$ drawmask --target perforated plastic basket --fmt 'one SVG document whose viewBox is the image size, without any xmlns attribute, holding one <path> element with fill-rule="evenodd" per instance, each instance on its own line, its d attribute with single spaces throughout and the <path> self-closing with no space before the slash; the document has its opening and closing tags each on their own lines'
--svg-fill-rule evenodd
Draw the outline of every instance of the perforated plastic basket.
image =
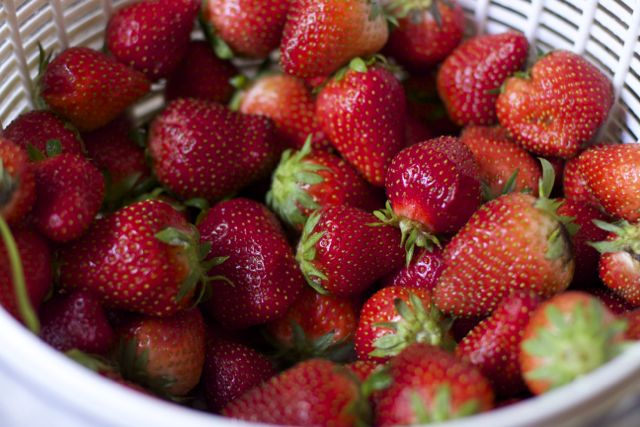
<svg viewBox="0 0 640 427">
<path fill-rule="evenodd" d="M 99 377 L 70 361 L 38 340 L 0 309 L 0 427 L 29 426 L 92 426 L 210 427 L 246 424 L 194 411 L 135 393 Z M 523 32 L 533 44 L 545 51 L 557 48 L 568 49 L 584 55 L 611 77 L 617 101 L 599 138 L 627 143 L 640 140 L 640 44 L 638 40 L 640 21 L 640 1 L 632 0 L 459 0 L 467 13 L 470 31 L 495 33 L 513 29 Z M 129 0 L 0 0 L 0 121 L 5 126 L 19 114 L 31 108 L 32 82 L 37 66 L 39 41 L 46 50 L 59 51 L 66 47 L 79 45 L 101 48 L 104 27 L 111 12 Z M 504 409 L 448 424 L 452 427 L 585 426 L 639 426 L 640 417 L 628 417 L 639 406 L 634 398 L 640 391 L 640 347 L 636 346 L 594 373 L 565 387 L 542 396 Z M 158 105 L 157 99 L 135 111 L 140 116 Z"/>
</svg>

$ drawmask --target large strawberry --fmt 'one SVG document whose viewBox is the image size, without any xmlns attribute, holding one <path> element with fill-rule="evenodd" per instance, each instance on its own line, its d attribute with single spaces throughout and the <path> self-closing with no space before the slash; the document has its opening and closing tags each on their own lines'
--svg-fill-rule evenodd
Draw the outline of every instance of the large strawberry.
<svg viewBox="0 0 640 427">
<path fill-rule="evenodd" d="M 608 78 L 586 59 L 579 55 L 566 51 L 554 51 L 538 60 L 529 72 L 524 75 L 517 75 L 507 80 L 496 104 L 496 108 L 500 124 L 508 130 L 514 139 L 528 150 L 540 155 L 568 158 L 577 154 L 582 144 L 591 140 L 606 118 L 613 103 L 613 93 L 612 86 Z"/>
<path fill-rule="evenodd" d="M 571 201 L 588 203 L 597 206 L 600 204 L 592 193 L 588 186 L 586 181 L 580 170 L 580 157 L 578 156 L 566 161 L 563 176 L 563 194 L 566 199 Z"/>
<path fill-rule="evenodd" d="M 334 146 L 346 160 L 354 166 L 372 184 L 379 186 L 384 184 L 385 172 L 391 160 L 405 146 L 404 137 L 406 118 L 406 102 L 403 88 L 391 71 L 379 65 L 369 67 L 363 62 L 354 60 L 342 78 L 335 78 L 327 83 L 318 96 L 316 108 L 318 120 Z"/>
<path fill-rule="evenodd" d="M 10 224 L 19 222 L 31 209 L 35 201 L 36 196 L 35 187 L 35 179 L 32 165 L 30 164 L 27 152 L 19 146 L 7 139 L 0 137 L 0 216 Z"/>
<path fill-rule="evenodd" d="M 409 265 L 406 265 L 396 272 L 385 277 L 381 282 L 382 287 L 393 286 L 397 286 L 409 288 L 418 288 L 432 291 L 435 287 L 444 268 L 443 251 L 441 248 L 435 247 L 430 250 L 422 249 L 414 256 Z"/>
<path fill-rule="evenodd" d="M 35 148 L 44 154 L 47 150 L 47 144 L 51 141 L 59 141 L 62 152 L 81 154 L 83 150 L 82 143 L 76 130 L 70 123 L 66 123 L 49 111 L 31 111 L 22 114 L 12 121 L 2 133 L 2 136 L 11 140 L 25 149 Z"/>
<path fill-rule="evenodd" d="M 502 33 L 504 34 L 475 36 L 456 48 L 453 52 L 444 62 L 438 73 L 437 79 L 438 91 L 445 104 L 450 117 L 457 125 L 493 125 L 497 120 L 495 104 L 498 96 L 497 92 L 507 77 L 521 68 L 527 59 L 528 43 L 524 35 L 513 32 Z"/>
</svg>

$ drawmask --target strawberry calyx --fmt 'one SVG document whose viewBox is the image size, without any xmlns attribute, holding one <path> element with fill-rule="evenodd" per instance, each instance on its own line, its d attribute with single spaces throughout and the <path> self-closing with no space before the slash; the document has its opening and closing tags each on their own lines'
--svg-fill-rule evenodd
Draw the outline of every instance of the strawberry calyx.
<svg viewBox="0 0 640 427">
<path fill-rule="evenodd" d="M 417 24 L 423 21 L 423 17 L 422 12 L 428 9 L 439 27 L 442 26 L 442 18 L 438 6 L 438 0 L 392 0 L 386 7 L 386 13 L 396 19 L 400 19 L 409 18 L 411 22 Z"/>
<path fill-rule="evenodd" d="M 353 372 L 341 365 L 336 365 L 335 368 L 340 374 L 350 379 L 356 386 L 358 391 L 357 395 L 349 404 L 345 406 L 344 411 L 345 413 L 350 414 L 355 417 L 355 427 L 367 427 L 371 425 L 372 417 L 373 417 L 371 405 L 370 406 L 368 396 L 363 391 L 363 385 Z"/>
<path fill-rule="evenodd" d="M 59 139 L 51 139 L 46 142 L 45 147 L 45 153 L 44 153 L 36 147 L 29 143 L 26 148 L 30 160 L 33 162 L 41 161 L 50 158 L 56 157 L 62 153 L 62 147 L 61 143 Z"/>
<path fill-rule="evenodd" d="M 338 81 L 338 82 L 344 79 L 345 75 L 350 71 L 361 73 L 366 73 L 372 66 L 379 66 L 387 69 L 392 72 L 398 71 L 398 67 L 390 64 L 386 57 L 380 54 L 376 54 L 364 58 L 360 57 L 355 57 L 345 66 L 336 71 L 333 76 L 333 80 Z"/>
<path fill-rule="evenodd" d="M 38 71 L 35 79 L 32 83 L 32 95 L 33 97 L 32 102 L 37 110 L 46 110 L 48 107 L 42 96 L 42 90 L 41 81 L 53 56 L 53 52 L 46 52 L 39 41 L 37 44 L 39 54 L 38 61 Z"/>
<path fill-rule="evenodd" d="M 596 226 L 617 236 L 617 238 L 600 242 L 589 242 L 589 244 L 601 253 L 626 252 L 636 259 L 640 260 L 640 224 L 631 224 L 625 220 L 614 223 L 608 223 L 594 218 L 593 222 Z"/>
<path fill-rule="evenodd" d="M 502 189 L 499 194 L 494 194 L 489 185 L 485 181 L 481 181 L 481 190 L 483 198 L 486 202 L 493 200 L 503 195 L 509 194 L 514 191 L 517 179 L 520 169 L 516 168 L 515 170 L 505 183 Z"/>
<path fill-rule="evenodd" d="M 323 236 L 325 232 L 313 232 L 321 217 L 320 213 L 316 210 L 307 220 L 304 226 L 302 235 L 299 242 L 296 257 L 302 272 L 308 284 L 319 293 L 327 296 L 330 293 L 322 286 L 321 282 L 328 280 L 328 277 L 315 266 L 314 262 L 316 255 L 316 245 Z"/>
<path fill-rule="evenodd" d="M 113 363 L 109 360 L 103 357 L 96 355 L 88 354 L 78 349 L 74 348 L 65 352 L 65 355 L 77 363 L 97 373 L 106 372 L 116 372 L 117 370 Z"/>
<path fill-rule="evenodd" d="M 205 18 L 204 12 L 207 6 L 207 0 L 203 0 L 203 5 L 199 14 L 198 19 L 199 26 L 200 26 L 206 40 L 209 44 L 214 52 L 220 59 L 227 60 L 234 58 L 235 54 L 229 45 L 221 38 L 217 35 L 214 26 Z"/>
<path fill-rule="evenodd" d="M 431 408 L 427 408 L 424 400 L 420 392 L 415 389 L 411 391 L 410 399 L 411 409 L 413 410 L 416 424 L 425 424 L 445 421 L 470 416 L 480 411 L 480 403 L 475 399 L 470 399 L 464 402 L 458 408 L 454 408 L 453 403 L 451 386 L 445 382 L 437 387 L 435 393 L 431 398 Z"/>
</svg>

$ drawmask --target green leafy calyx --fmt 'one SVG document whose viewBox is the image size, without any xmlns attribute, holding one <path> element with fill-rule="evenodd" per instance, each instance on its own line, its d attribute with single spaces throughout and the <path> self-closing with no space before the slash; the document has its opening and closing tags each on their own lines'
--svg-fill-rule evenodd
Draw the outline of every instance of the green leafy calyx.
<svg viewBox="0 0 640 427">
<path fill-rule="evenodd" d="M 314 262 L 316 257 L 316 245 L 324 235 L 324 232 L 316 232 L 315 229 L 321 217 L 320 211 L 315 211 L 308 219 L 304 226 L 302 235 L 297 249 L 296 258 L 300 266 L 302 272 L 308 284 L 319 293 L 325 295 L 329 293 L 320 282 L 328 280 L 327 276 L 317 268 Z"/>
<path fill-rule="evenodd" d="M 628 222 L 623 220 L 615 223 L 609 223 L 599 220 L 593 220 L 594 224 L 600 228 L 611 233 L 615 234 L 617 238 L 600 242 L 590 242 L 589 244 L 601 253 L 623 252 L 627 252 L 634 256 L 640 256 L 640 225 L 633 225 Z"/>
</svg>

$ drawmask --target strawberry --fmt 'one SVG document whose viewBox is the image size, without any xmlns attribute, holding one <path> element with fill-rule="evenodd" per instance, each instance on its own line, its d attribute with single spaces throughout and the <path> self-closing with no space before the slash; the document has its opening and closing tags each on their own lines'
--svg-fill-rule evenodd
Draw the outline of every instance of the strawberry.
<svg viewBox="0 0 640 427">
<path fill-rule="evenodd" d="M 496 102 L 497 115 L 501 125 L 507 129 L 514 139 L 526 149 L 540 155 L 568 158 L 577 154 L 583 144 L 591 140 L 606 118 L 613 103 L 613 95 L 612 86 L 608 78 L 582 56 L 566 51 L 554 51 L 540 58 L 529 72 L 509 78 L 505 83 L 502 92 Z"/>
<path fill-rule="evenodd" d="M 270 52 L 278 47 L 281 39 L 286 17 L 290 6 L 288 0 L 204 0 L 202 16 L 206 25 L 211 26 L 211 31 L 224 42 L 216 41 L 232 53 L 221 51 L 219 53 L 234 54 L 255 58 L 266 58 Z"/>
<path fill-rule="evenodd" d="M 28 150 L 32 147 L 44 154 L 47 150 L 47 144 L 50 141 L 58 141 L 61 147 L 61 151 L 70 153 L 83 154 L 83 146 L 79 135 L 76 129 L 70 123 L 66 123 L 49 111 L 31 111 L 22 114 L 9 124 L 6 129 L 2 132 L 2 136 L 11 140 L 22 147 Z"/>
<path fill-rule="evenodd" d="M 34 173 L 26 151 L 11 141 L 0 136 L 0 216 L 5 219 L 8 223 L 13 224 L 22 220 L 27 213 L 31 210 L 36 198 Z"/>
<path fill-rule="evenodd" d="M 85 158 L 76 154 L 64 153 L 38 162 L 34 167 L 37 199 L 32 211 L 34 223 L 40 232 L 50 239 L 57 242 L 67 242 L 78 238 L 88 229 L 99 210 L 104 198 L 105 185 L 103 176 L 98 169 Z"/>
<path fill-rule="evenodd" d="M 465 417 L 492 409 L 494 396 L 490 385 L 477 368 L 459 360 L 445 351 L 427 344 L 416 343 L 406 349 L 389 363 L 388 375 L 392 384 L 376 396 L 375 425 L 382 427 L 423 424 Z"/>
<path fill-rule="evenodd" d="M 614 315 L 596 298 L 582 292 L 572 291 L 558 295 L 544 303 L 536 309 L 524 331 L 519 359 L 522 372 L 527 385 L 533 394 L 541 394 L 566 384 L 598 368 L 621 352 L 626 326 L 624 322 L 617 321 Z"/>
<path fill-rule="evenodd" d="M 216 200 L 235 192 L 269 173 L 275 164 L 278 153 L 275 145 L 272 122 L 266 118 L 233 112 L 221 105 L 193 99 L 179 99 L 170 103 L 162 113 L 154 119 L 151 125 L 149 139 L 149 151 L 153 164 L 154 171 L 161 184 L 177 195 L 186 199 L 199 197 L 209 200 Z"/>
<path fill-rule="evenodd" d="M 169 76 L 179 65 L 186 53 L 195 19 L 198 13 L 200 4 L 198 0 L 144 0 L 140 2 L 125 6 L 114 13 L 108 21 L 105 38 L 107 50 L 119 61 L 144 74 L 152 81 Z"/>
<path fill-rule="evenodd" d="M 344 205 L 336 205 L 322 208 L 313 213 L 306 222 L 298 247 L 296 257 L 309 284 L 320 293 L 330 293 L 339 297 L 348 297 L 361 294 L 378 279 L 402 265 L 402 250 L 400 246 L 400 234 L 397 229 L 384 225 L 377 225 L 375 216 L 359 209 Z"/>
<path fill-rule="evenodd" d="M 578 159 L 579 172 L 587 184 L 589 190 L 598 201 L 610 214 L 631 222 L 636 222 L 640 220 L 640 144 L 615 144 L 613 145 L 600 145 L 589 149 L 583 152 Z"/>
<path fill-rule="evenodd" d="M 431 292 L 423 289 L 396 287 L 388 287 L 378 291 L 369 298 L 362 307 L 356 333 L 355 346 L 358 359 L 382 362 L 401 353 L 406 348 L 416 342 L 425 343 L 433 345 L 452 346 L 453 342 L 448 335 L 448 321 L 442 317 L 431 301 Z"/>
<path fill-rule="evenodd" d="M 105 125 L 114 119 L 137 100 L 149 92 L 150 86 L 149 82 L 143 74 L 133 70 L 100 52 L 84 47 L 72 47 L 63 52 L 47 65 L 40 80 L 40 95 L 53 112 L 72 122 L 81 131 L 90 131 Z"/>
<path fill-rule="evenodd" d="M 613 314 L 618 315 L 634 310 L 635 306 L 630 303 L 613 291 L 599 283 L 598 286 L 585 287 L 584 291 L 598 298 Z"/>
<path fill-rule="evenodd" d="M 60 255 L 60 281 L 66 289 L 84 289 L 94 292 L 107 307 L 156 316 L 170 316 L 191 306 L 196 285 L 212 280 L 206 274 L 212 263 L 200 263 L 208 251 L 207 245 L 200 245 L 198 231 L 187 222 L 183 215 L 168 204 L 157 200 L 147 200 L 132 204 L 96 221 L 83 237 L 62 248 Z"/>
<path fill-rule="evenodd" d="M 565 165 L 563 177 L 563 193 L 567 200 L 571 200 L 577 202 L 584 202 L 597 206 L 600 204 L 593 195 L 588 187 L 586 182 L 579 169 L 579 156 L 568 160 Z"/>
<path fill-rule="evenodd" d="M 112 347 L 115 337 L 114 331 L 107 319 L 105 312 L 100 303 L 99 298 L 86 291 L 76 291 L 69 294 L 56 296 L 42 305 L 40 312 L 40 318 L 42 326 L 40 337 L 51 346 L 62 352 L 74 349 L 89 353 L 102 355 L 107 354 Z"/>
<path fill-rule="evenodd" d="M 355 57 L 375 54 L 384 46 L 388 38 L 388 27 L 380 6 L 377 1 L 359 0 L 345 0 L 341 2 L 330 0 L 303 0 L 292 2 L 287 16 L 280 48 L 282 69 L 288 74 L 304 78 L 329 75 Z"/>
<path fill-rule="evenodd" d="M 522 193 L 511 193 L 502 196 L 484 205 L 472 215 L 468 222 L 446 247 L 444 257 L 446 266 L 434 293 L 435 303 L 444 313 L 468 317 L 488 315 L 505 296 L 517 289 L 531 291 L 543 297 L 549 297 L 566 289 L 571 282 L 575 266 L 569 236 L 575 229 L 569 218 L 561 217 L 557 212 L 559 201 L 548 198 L 553 187 L 554 173 L 549 161 L 542 159 L 543 177 L 540 181 L 538 198 Z"/>
<path fill-rule="evenodd" d="M 205 326 L 204 321 L 198 309 L 194 308 L 166 318 L 141 317 L 132 321 L 121 329 L 118 334 L 121 343 L 118 353 L 118 359 L 122 373 L 125 378 L 147 386 L 152 389 L 174 396 L 184 396 L 196 386 L 200 379 L 205 360 Z"/>
<path fill-rule="evenodd" d="M 168 77 L 165 93 L 166 99 L 170 101 L 179 98 L 196 98 L 225 104 L 231 100 L 235 89 L 231 84 L 230 80 L 239 74 L 238 69 L 230 62 L 217 57 L 205 41 L 192 41 L 188 46 L 185 56 L 173 73 Z"/>
<path fill-rule="evenodd" d="M 301 363 L 249 391 L 229 404 L 223 411 L 223 415 L 234 418 L 252 422 L 281 425 L 350 427 L 368 422 L 370 411 L 367 401 L 361 394 L 359 382 L 343 367 L 323 359 L 312 359 Z"/>
<path fill-rule="evenodd" d="M 640 340 L 640 308 L 632 311 L 625 313 L 621 316 L 623 320 L 625 320 L 628 326 L 624 336 L 628 340 Z"/>
<path fill-rule="evenodd" d="M 534 157 L 510 140 L 507 133 L 503 128 L 495 127 L 468 126 L 462 133 L 460 139 L 473 154 L 474 158 L 480 169 L 480 175 L 485 188 L 489 193 L 484 197 L 489 200 L 503 193 L 505 189 L 512 191 L 528 191 L 537 196 L 537 184 L 541 176 L 540 167 Z M 511 177 L 515 177 L 512 187 L 507 189 Z"/>
<path fill-rule="evenodd" d="M 461 341 L 456 349 L 456 356 L 476 366 L 492 384 L 495 392 L 504 397 L 516 396 L 520 393 L 526 391 L 518 359 L 520 342 L 524 328 L 526 327 L 533 312 L 541 302 L 539 297 L 528 292 L 521 291 L 512 294 L 504 298 L 497 306 L 494 312 L 470 331 L 468 335 Z"/>
<path fill-rule="evenodd" d="M 463 43 L 450 54 L 440 68 L 437 78 L 437 89 L 453 122 L 459 125 L 493 125 L 497 120 L 495 104 L 498 96 L 495 92 L 503 83 L 508 76 L 521 69 L 527 59 L 528 43 L 523 34 L 512 32 L 500 34 L 476 36 Z"/>
<path fill-rule="evenodd" d="M 226 276 L 227 280 L 212 280 L 213 296 L 204 305 L 207 312 L 223 326 L 229 329 L 240 329 L 268 322 L 285 314 L 303 288 L 304 281 L 282 229 L 275 216 L 263 204 L 247 199 L 238 198 L 219 203 L 208 211 L 198 226 L 203 242 L 211 243 L 211 250 L 207 258 L 224 257 L 228 258 L 224 263 L 213 268 L 209 274 Z"/>
<path fill-rule="evenodd" d="M 437 87 L 437 74 L 436 70 L 431 70 L 425 73 L 410 75 L 403 83 L 407 100 L 408 124 L 411 124 L 411 118 L 417 121 L 425 127 L 431 132 L 431 136 L 415 141 L 414 143 L 422 142 L 428 139 L 439 136 L 448 135 L 458 135 L 461 129 L 450 120 L 445 107 L 438 94 Z M 409 140 L 406 146 L 413 145 Z"/>
<path fill-rule="evenodd" d="M 350 363 L 344 366 L 352 372 L 361 382 L 365 382 L 367 379 L 381 364 L 375 361 L 367 360 L 359 360 Z"/>
<path fill-rule="evenodd" d="M 242 113 L 262 115 L 272 119 L 276 127 L 276 137 L 287 146 L 299 149 L 303 147 L 307 137 L 311 135 L 313 149 L 323 149 L 328 147 L 329 143 L 317 120 L 315 112 L 315 102 L 310 87 L 301 79 L 285 74 L 267 74 L 256 79 L 241 96 L 240 100 L 239 109 Z"/>
<path fill-rule="evenodd" d="M 212 411 L 219 412 L 226 406 L 252 388 L 271 378 L 275 373 L 272 363 L 264 356 L 253 349 L 241 343 L 225 339 L 218 338 L 207 344 L 205 362 L 202 380 L 204 384 L 208 406 Z"/>
<path fill-rule="evenodd" d="M 382 205 L 381 199 L 377 189 L 369 184 L 346 162 L 338 156 L 322 151 L 311 152 L 311 139 L 298 151 L 287 150 L 283 155 L 279 165 L 273 175 L 271 189 L 267 195 L 267 202 L 284 222 L 297 229 L 301 230 L 309 215 L 315 210 L 322 207 L 333 205 L 348 205 L 368 211 L 372 211 Z"/>
<path fill-rule="evenodd" d="M 432 291 L 435 287 L 444 267 L 443 253 L 442 249 L 436 247 L 431 250 L 427 250 L 423 249 L 419 251 L 408 266 L 406 265 L 396 272 L 383 278 L 381 282 L 382 287 L 393 286 L 398 286 L 408 288 L 417 288 Z"/>
</svg>

